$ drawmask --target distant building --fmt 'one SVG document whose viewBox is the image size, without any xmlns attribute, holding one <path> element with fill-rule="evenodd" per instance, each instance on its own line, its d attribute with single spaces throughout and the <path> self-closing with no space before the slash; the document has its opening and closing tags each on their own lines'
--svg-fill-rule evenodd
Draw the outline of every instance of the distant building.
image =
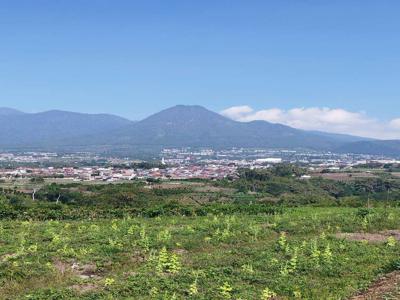
<svg viewBox="0 0 400 300">
<path fill-rule="evenodd" d="M 282 158 L 261 158 L 263 159 L 258 159 L 254 162 L 258 164 L 268 163 L 275 164 L 282 163 Z"/>
</svg>

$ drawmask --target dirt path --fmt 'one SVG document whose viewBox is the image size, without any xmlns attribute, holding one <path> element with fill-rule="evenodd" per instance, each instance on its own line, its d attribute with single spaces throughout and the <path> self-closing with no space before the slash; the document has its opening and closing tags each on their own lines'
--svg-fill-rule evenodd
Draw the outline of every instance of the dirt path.
<svg viewBox="0 0 400 300">
<path fill-rule="evenodd" d="M 389 237 L 393 237 L 396 240 L 400 242 L 400 230 L 385 230 L 387 231 L 383 231 L 375 233 L 366 233 L 362 232 L 348 233 L 338 233 L 334 236 L 337 238 L 344 239 L 352 241 L 364 241 L 372 243 L 382 243 L 387 242 Z"/>
<path fill-rule="evenodd" d="M 387 274 L 376 281 L 365 291 L 349 299 L 352 300 L 383 300 L 400 299 L 400 271 L 396 271 Z"/>
</svg>

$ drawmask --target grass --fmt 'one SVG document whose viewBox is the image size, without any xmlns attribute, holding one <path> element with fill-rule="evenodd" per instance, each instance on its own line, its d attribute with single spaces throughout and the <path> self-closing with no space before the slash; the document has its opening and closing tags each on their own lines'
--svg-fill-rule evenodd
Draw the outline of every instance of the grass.
<svg viewBox="0 0 400 300">
<path fill-rule="evenodd" d="M 53 221 L 0 221 L 0 299 L 261 299 L 269 299 L 275 296 L 281 299 L 345 299 L 359 290 L 365 288 L 379 275 L 399 268 L 399 244 L 357 242 L 338 239 L 333 236 L 338 232 L 374 232 L 390 229 L 400 229 L 400 208 L 376 209 L 366 212 L 351 208 L 323 208 L 303 207 L 288 209 L 277 215 L 214 215 L 191 217 L 174 216 L 151 218 L 141 218 L 137 217 L 111 220 Z"/>
</svg>

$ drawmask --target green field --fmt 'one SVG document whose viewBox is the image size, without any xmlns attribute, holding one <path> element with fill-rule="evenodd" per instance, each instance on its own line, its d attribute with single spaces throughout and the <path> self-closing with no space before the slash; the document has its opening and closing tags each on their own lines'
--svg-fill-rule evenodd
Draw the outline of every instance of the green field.
<svg viewBox="0 0 400 300">
<path fill-rule="evenodd" d="M 32 221 L 6 220 L 0 221 L 0 299 L 273 299 L 326 299 L 344 299 L 367 287 L 377 276 L 400 268 L 399 243 L 390 238 L 381 242 L 353 241 L 335 237 L 337 232 L 383 232 L 389 229 L 400 229 L 400 208 L 383 209 L 331 208 L 302 207 L 285 209 L 282 213 L 249 215 L 239 214 L 210 214 L 206 216 L 165 216 L 153 218 L 140 217 L 73 221 Z M 393 294 L 386 299 L 396 299 Z"/>
<path fill-rule="evenodd" d="M 42 181 L 34 202 L 26 185 L 0 186 L 0 299 L 166 299 L 264 300 L 269 299 L 400 299 L 400 179 L 387 173 L 367 178 L 350 177 L 345 180 L 317 178 L 304 180 L 300 177 L 306 170 L 290 165 L 280 165 L 268 170 L 240 170 L 238 179 L 178 181 L 136 181 L 118 184 L 53 183 Z"/>
</svg>

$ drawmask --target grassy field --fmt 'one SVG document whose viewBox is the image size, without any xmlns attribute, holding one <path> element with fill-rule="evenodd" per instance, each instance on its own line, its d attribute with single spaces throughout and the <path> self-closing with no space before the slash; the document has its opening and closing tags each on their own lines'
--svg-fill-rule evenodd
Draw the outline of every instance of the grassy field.
<svg viewBox="0 0 400 300">
<path fill-rule="evenodd" d="M 388 230 L 400 230 L 400 208 L 380 209 L 330 208 L 302 207 L 285 209 L 282 214 L 270 215 L 214 215 L 186 217 L 174 216 L 151 218 L 136 217 L 110 220 L 58 221 L 0 221 L 0 299 L 261 299 L 346 299 L 369 286 L 376 278 L 400 268 L 399 243 Z M 395 294 L 387 294 L 387 299 L 398 299 Z M 338 233 L 357 233 L 357 235 L 342 235 Z"/>
</svg>

